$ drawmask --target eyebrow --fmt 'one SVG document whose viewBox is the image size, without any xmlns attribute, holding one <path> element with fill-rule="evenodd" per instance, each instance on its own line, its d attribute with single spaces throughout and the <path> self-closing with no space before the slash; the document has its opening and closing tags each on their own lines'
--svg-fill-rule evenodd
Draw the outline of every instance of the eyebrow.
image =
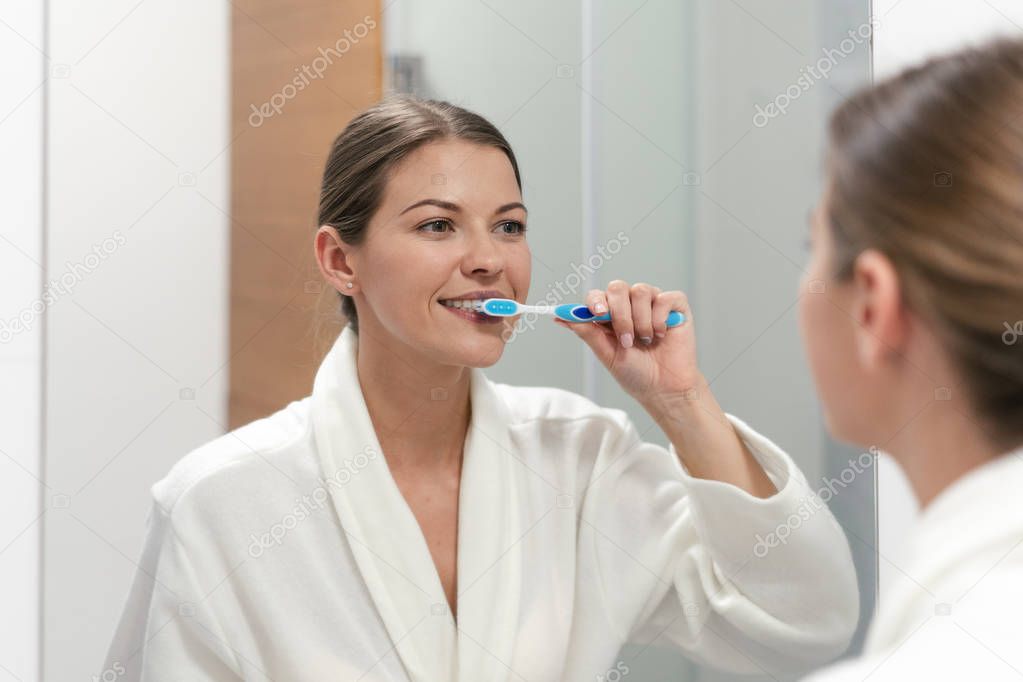
<svg viewBox="0 0 1023 682">
<path fill-rule="evenodd" d="M 415 208 L 425 205 L 432 205 L 457 213 L 462 209 L 456 204 L 438 199 L 427 198 L 417 202 L 409 206 L 398 215 L 402 215 Z M 495 215 L 503 213 L 516 208 L 520 208 L 528 213 L 525 205 L 520 202 L 511 202 L 501 206 L 495 211 Z"/>
</svg>

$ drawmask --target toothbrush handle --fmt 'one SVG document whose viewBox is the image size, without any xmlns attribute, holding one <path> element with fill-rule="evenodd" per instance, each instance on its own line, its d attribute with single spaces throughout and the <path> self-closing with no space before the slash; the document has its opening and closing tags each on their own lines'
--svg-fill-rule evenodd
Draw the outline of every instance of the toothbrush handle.
<svg viewBox="0 0 1023 682">
<path fill-rule="evenodd" d="M 576 304 L 564 304 L 556 307 L 553 313 L 560 319 L 570 322 L 596 322 L 609 321 L 612 319 L 610 313 L 606 313 L 601 315 L 593 315 L 586 305 Z M 666 322 L 666 326 L 670 328 L 678 326 L 685 322 L 685 315 L 677 311 L 671 311 L 668 316 Z"/>
</svg>

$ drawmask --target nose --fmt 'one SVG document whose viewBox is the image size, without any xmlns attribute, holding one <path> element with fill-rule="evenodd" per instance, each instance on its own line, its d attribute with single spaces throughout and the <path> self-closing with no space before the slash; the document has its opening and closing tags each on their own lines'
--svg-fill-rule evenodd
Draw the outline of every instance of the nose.
<svg viewBox="0 0 1023 682">
<path fill-rule="evenodd" d="M 463 259 L 463 270 L 466 275 L 491 275 L 500 273 L 503 269 L 504 254 L 486 227 L 481 229 L 467 231 L 468 241 Z"/>
</svg>

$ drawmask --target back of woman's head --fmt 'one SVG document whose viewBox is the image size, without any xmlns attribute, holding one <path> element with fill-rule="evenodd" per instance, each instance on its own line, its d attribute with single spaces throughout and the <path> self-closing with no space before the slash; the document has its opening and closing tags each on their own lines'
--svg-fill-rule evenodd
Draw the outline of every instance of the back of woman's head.
<svg viewBox="0 0 1023 682">
<path fill-rule="evenodd" d="M 845 102 L 831 117 L 828 162 L 830 183 L 824 217 L 833 242 L 834 275 L 840 282 L 850 279 L 857 256 L 866 249 L 875 249 L 889 258 L 898 274 L 905 304 L 930 323 L 960 376 L 973 409 L 985 423 L 984 428 L 998 446 L 1011 447 L 1023 441 L 1023 335 L 1016 339 L 1016 321 L 1023 319 L 1023 41 L 1004 40 L 930 60 L 876 86 L 862 90 Z"/>
<path fill-rule="evenodd" d="M 520 189 L 521 180 L 515 156 L 508 142 L 495 126 L 479 115 L 447 102 L 421 99 L 410 95 L 391 95 L 357 115 L 334 140 L 325 166 L 320 195 L 318 224 L 334 227 L 343 242 L 358 246 L 365 238 L 367 228 L 382 199 L 391 170 L 403 159 L 425 144 L 445 139 L 455 139 L 500 149 L 508 158 Z M 351 297 L 341 294 L 342 312 L 353 331 L 358 332 L 357 312 Z M 424 178 L 424 183 L 435 182 L 434 178 Z"/>
</svg>

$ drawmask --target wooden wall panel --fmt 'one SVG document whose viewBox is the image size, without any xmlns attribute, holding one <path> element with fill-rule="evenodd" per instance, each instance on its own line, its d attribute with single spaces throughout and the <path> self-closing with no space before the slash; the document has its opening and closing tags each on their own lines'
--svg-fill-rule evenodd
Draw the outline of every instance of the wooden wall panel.
<svg viewBox="0 0 1023 682">
<path fill-rule="evenodd" d="M 335 293 L 324 289 L 312 255 L 312 239 L 317 227 L 317 205 L 322 171 L 331 142 L 356 113 L 381 98 L 383 87 L 383 31 L 380 0 L 299 0 L 283 3 L 266 0 L 236 0 L 232 1 L 231 269 L 229 428 L 233 428 L 281 408 L 289 402 L 309 394 L 316 367 L 341 327 Z M 265 103 L 280 103 L 279 110 L 266 117 L 252 111 L 271 112 Z"/>
</svg>

